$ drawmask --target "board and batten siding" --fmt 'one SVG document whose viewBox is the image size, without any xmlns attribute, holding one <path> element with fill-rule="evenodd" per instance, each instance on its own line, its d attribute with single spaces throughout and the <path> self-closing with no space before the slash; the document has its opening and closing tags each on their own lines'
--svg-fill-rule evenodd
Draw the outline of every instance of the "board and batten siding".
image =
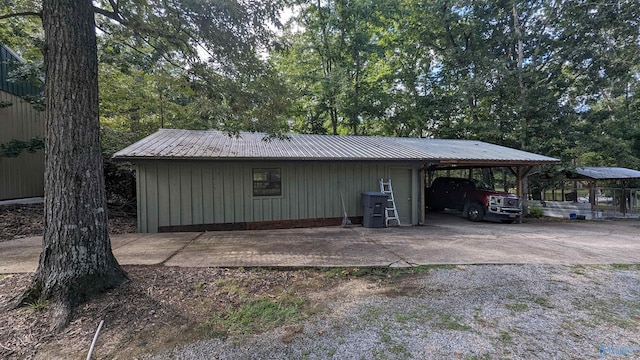
<svg viewBox="0 0 640 360">
<path fill-rule="evenodd" d="M 0 200 L 43 196 L 44 190 L 44 150 L 39 150 L 34 153 L 29 153 L 25 151 L 16 158 L 0 158 Z M 0 107 L 0 144 L 4 144 L 12 140 L 28 141 L 36 137 L 44 138 L 44 113 L 34 109 L 30 103 L 19 97 L 0 90 L 0 103 L 11 104 L 10 106 Z"/>
<path fill-rule="evenodd" d="M 403 182 L 412 184 L 411 194 L 419 194 L 419 164 L 341 162 L 337 163 L 313 162 L 212 161 L 150 161 L 137 163 L 138 227 L 140 232 L 157 232 L 159 226 L 229 223 L 343 217 L 342 194 L 348 216 L 362 216 L 361 193 L 368 191 L 379 191 L 379 179 L 388 177 L 391 169 L 400 166 L 408 168 L 411 178 Z M 255 168 L 281 168 L 282 196 L 253 196 L 252 173 Z M 408 218 L 414 224 L 418 223 L 420 201 L 414 201 Z"/>
</svg>

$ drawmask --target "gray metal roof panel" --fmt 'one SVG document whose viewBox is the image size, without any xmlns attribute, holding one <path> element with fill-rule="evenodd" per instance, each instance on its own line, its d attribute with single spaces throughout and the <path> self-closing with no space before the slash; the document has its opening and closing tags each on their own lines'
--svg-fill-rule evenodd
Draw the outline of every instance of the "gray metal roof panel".
<svg viewBox="0 0 640 360">
<path fill-rule="evenodd" d="M 275 159 L 282 160 L 286 159 L 347 160 L 378 160 L 382 159 L 397 160 L 412 160 L 421 159 L 425 157 L 421 151 L 399 144 L 393 143 L 381 137 L 349 136 L 303 135 L 291 135 L 289 139 L 266 139 L 266 134 L 241 132 L 239 137 L 233 137 L 223 132 L 215 131 L 200 131 L 169 129 L 163 129 L 114 154 L 114 158 L 145 158 L 184 159 L 188 158 L 199 159 Z"/>
<path fill-rule="evenodd" d="M 396 141 L 400 141 L 405 144 L 421 150 L 428 154 L 433 158 L 444 160 L 493 161 L 553 162 L 558 162 L 558 159 L 520 150 L 475 140 L 435 139 L 407 138 L 390 138 Z"/>
<path fill-rule="evenodd" d="M 359 136 L 307 135 L 289 135 L 289 139 L 267 138 L 265 134 L 243 132 L 237 137 L 230 136 L 226 133 L 218 131 L 202 131 L 171 129 L 163 129 L 114 154 L 114 158 L 127 159 L 260 159 L 287 160 L 398 160 L 421 161 L 452 160 L 487 161 L 558 162 L 557 159 L 478 141 Z"/>
<path fill-rule="evenodd" d="M 598 179 L 602 180 L 607 179 L 631 179 L 640 178 L 640 171 L 635 170 L 626 168 L 614 167 L 580 167 L 575 169 L 575 172 L 579 175 L 594 179 Z"/>
</svg>

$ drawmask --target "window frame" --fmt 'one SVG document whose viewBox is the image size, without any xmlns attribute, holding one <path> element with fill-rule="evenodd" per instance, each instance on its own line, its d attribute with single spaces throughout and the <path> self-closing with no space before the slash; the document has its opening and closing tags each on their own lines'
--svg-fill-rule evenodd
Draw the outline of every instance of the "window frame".
<svg viewBox="0 0 640 360">
<path fill-rule="evenodd" d="M 256 167 L 252 169 L 252 196 L 256 198 L 277 198 L 283 196 L 282 185 L 282 168 L 278 167 Z M 256 180 L 256 174 L 260 174 L 258 173 L 266 174 L 267 180 Z M 267 185 L 264 187 L 256 187 L 256 183 L 263 184 Z M 277 194 L 275 193 L 269 193 L 270 191 L 275 189 L 279 190 Z M 278 184 L 278 187 L 269 187 L 269 184 Z M 263 193 L 256 193 L 256 191 L 261 192 Z M 275 179 L 277 176 L 277 180 Z"/>
</svg>

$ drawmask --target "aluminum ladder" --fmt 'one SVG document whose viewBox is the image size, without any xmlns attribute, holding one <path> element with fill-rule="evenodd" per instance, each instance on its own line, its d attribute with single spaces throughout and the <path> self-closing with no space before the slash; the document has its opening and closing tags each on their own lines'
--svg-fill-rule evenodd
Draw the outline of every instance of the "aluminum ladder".
<svg viewBox="0 0 640 360">
<path fill-rule="evenodd" d="M 385 206 L 385 227 L 388 227 L 390 221 L 395 220 L 397 225 L 395 226 L 399 226 L 401 225 L 397 210 L 392 187 L 391 179 L 383 180 L 385 179 L 380 179 L 380 192 L 385 194 L 389 197 L 387 199 L 387 203 Z"/>
</svg>

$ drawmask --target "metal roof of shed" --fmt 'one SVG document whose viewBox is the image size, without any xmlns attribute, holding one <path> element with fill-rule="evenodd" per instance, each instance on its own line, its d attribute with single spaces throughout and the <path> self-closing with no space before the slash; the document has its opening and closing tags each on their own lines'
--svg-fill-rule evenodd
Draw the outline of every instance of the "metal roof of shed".
<svg viewBox="0 0 640 360">
<path fill-rule="evenodd" d="M 580 167 L 570 171 L 574 177 L 578 177 L 599 180 L 628 179 L 635 179 L 640 178 L 640 171 L 635 170 L 626 168 L 614 167 Z"/>
<path fill-rule="evenodd" d="M 473 140 L 455 140 L 379 137 L 373 136 L 344 136 L 291 134 L 288 139 L 266 139 L 266 134 L 241 132 L 239 137 L 229 136 L 226 132 L 168 129 L 162 129 L 114 154 L 113 158 L 125 160 L 169 159 L 264 160 L 373 160 L 440 161 L 461 161 L 512 162 L 528 164 L 555 163 L 557 159 Z"/>
</svg>

